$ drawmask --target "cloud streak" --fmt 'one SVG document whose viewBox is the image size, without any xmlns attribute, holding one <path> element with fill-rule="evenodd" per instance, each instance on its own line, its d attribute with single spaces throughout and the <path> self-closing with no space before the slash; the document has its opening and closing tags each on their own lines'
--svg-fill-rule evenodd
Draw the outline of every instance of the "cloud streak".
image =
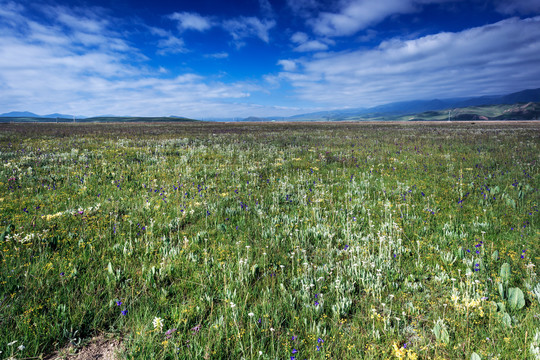
<svg viewBox="0 0 540 360">
<path fill-rule="evenodd" d="M 343 0 L 339 2 L 335 11 L 324 11 L 318 12 L 314 18 L 312 14 L 319 8 L 317 1 L 312 0 L 302 0 L 298 4 L 290 6 L 298 15 L 307 18 L 307 23 L 317 35 L 332 37 L 353 35 L 359 31 L 379 23 L 389 17 L 394 15 L 415 13 L 420 11 L 424 5 L 434 3 L 442 3 L 460 1 L 462 0 L 379 0 L 375 1 L 369 0 Z"/>
<path fill-rule="evenodd" d="M 255 17 L 239 17 L 223 21 L 223 28 L 230 33 L 234 40 L 239 41 L 252 37 L 258 38 L 267 43 L 269 42 L 269 30 L 275 26 L 276 22 L 273 20 L 261 20 Z"/>
<path fill-rule="evenodd" d="M 476 94 L 480 95 L 502 93 L 530 87 L 537 87 L 540 76 L 540 69 L 537 65 L 540 61 L 540 17 L 524 19 L 513 18 L 488 25 L 453 33 L 445 32 L 409 40 L 393 39 L 382 42 L 376 49 L 333 53 L 320 53 L 308 59 L 298 59 L 294 62 L 298 67 L 298 71 L 285 71 L 280 74 L 281 79 L 286 79 L 294 86 L 300 98 L 333 106 L 370 106 L 392 101 L 411 100 L 411 93 L 416 98 L 450 97 Z"/>
<path fill-rule="evenodd" d="M 202 16 L 198 13 L 182 12 L 176 12 L 168 16 L 171 19 L 177 21 L 179 31 L 192 30 L 203 32 L 210 29 L 214 26 L 212 19 L 208 17 Z"/>
<path fill-rule="evenodd" d="M 46 21 L 36 21 L 22 6 L 10 2 L 2 5 L 0 13 L 0 82 L 3 95 L 0 99 L 0 107 L 6 111 L 23 109 L 38 113 L 62 112 L 88 116 L 106 114 L 150 116 L 171 114 L 195 117 L 203 116 L 213 109 L 223 116 L 238 116 L 268 111 L 265 107 L 254 107 L 246 102 L 253 92 L 264 90 L 255 85 L 241 82 L 225 83 L 191 73 L 170 77 L 163 67 L 153 68 L 148 65 L 148 58 L 140 49 L 133 47 L 123 33 L 113 29 L 111 24 L 118 23 L 118 19 L 107 16 L 99 9 L 83 9 L 60 7 L 43 8 Z M 184 42 L 164 29 L 144 27 L 155 38 L 158 51 L 169 52 L 184 52 Z M 214 54 L 216 58 L 226 58 L 226 53 Z M 264 38 L 264 27 L 259 30 Z"/>
</svg>

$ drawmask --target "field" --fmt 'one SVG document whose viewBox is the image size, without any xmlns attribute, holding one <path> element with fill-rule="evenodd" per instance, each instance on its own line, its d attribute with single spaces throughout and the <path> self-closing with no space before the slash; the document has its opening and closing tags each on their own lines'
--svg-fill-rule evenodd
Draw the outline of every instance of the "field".
<svg viewBox="0 0 540 360">
<path fill-rule="evenodd" d="M 166 124 L 0 124 L 0 358 L 34 358 L 66 347 L 83 348 L 88 339 L 97 334 L 120 339 L 120 358 L 143 359 L 540 359 L 539 199 L 540 175 L 540 122 L 424 123 L 196 123 Z"/>
</svg>

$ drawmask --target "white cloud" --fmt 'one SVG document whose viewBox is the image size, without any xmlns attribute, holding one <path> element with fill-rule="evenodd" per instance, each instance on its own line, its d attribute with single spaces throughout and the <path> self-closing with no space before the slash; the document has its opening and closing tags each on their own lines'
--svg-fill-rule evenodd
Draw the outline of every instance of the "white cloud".
<svg viewBox="0 0 540 360">
<path fill-rule="evenodd" d="M 212 20 L 208 17 L 201 16 L 200 14 L 191 12 L 176 12 L 168 16 L 169 18 L 178 21 L 178 28 L 180 31 L 189 30 L 194 30 L 203 32 L 210 29 L 213 25 Z"/>
<path fill-rule="evenodd" d="M 258 38 L 267 43 L 269 42 L 269 30 L 275 26 L 276 22 L 270 18 L 273 14 L 273 10 L 268 0 L 259 0 L 261 11 L 267 18 L 262 20 L 256 17 L 250 17 L 242 16 L 219 21 L 214 18 L 201 15 L 197 13 L 183 12 L 170 14 L 168 18 L 178 21 L 178 28 L 180 32 L 189 29 L 203 32 L 215 26 L 219 26 L 231 35 L 237 48 L 239 48 L 245 45 L 244 40 L 248 38 Z"/>
<path fill-rule="evenodd" d="M 182 53 L 189 51 L 185 47 L 184 40 L 173 35 L 170 31 L 161 28 L 151 27 L 147 27 L 151 34 L 159 38 L 156 44 L 158 49 L 157 54 L 161 55 Z"/>
<path fill-rule="evenodd" d="M 310 25 L 315 33 L 319 35 L 332 37 L 337 36 L 349 36 L 378 23 L 391 16 L 399 14 L 407 14 L 416 12 L 421 10 L 422 6 L 431 3 L 443 3 L 463 0 L 359 0 L 343 0 L 338 2 L 334 10 L 330 9 L 319 13 L 315 16 L 306 17 L 308 25 Z M 299 9 L 307 9 L 311 10 L 318 9 L 317 2 L 306 0 L 301 0 L 304 6 Z"/>
<path fill-rule="evenodd" d="M 335 53 L 319 53 L 310 59 L 303 58 L 296 60 L 298 70 L 286 70 L 280 74 L 281 78 L 290 81 L 302 99 L 334 106 L 369 106 L 386 102 L 425 98 L 467 96 L 501 93 L 538 87 L 540 76 L 540 23 L 540 17 L 525 19 L 512 18 L 500 22 L 455 33 L 441 33 L 410 40 L 395 39 L 383 42 L 376 49 Z"/>
<path fill-rule="evenodd" d="M 283 69 L 283 70 L 288 71 L 295 71 L 297 67 L 297 65 L 295 61 L 291 60 L 280 60 L 276 63 L 284 68 Z"/>
<path fill-rule="evenodd" d="M 314 19 L 311 24 L 315 33 L 327 36 L 339 36 L 352 35 L 358 31 L 381 21 L 392 14 L 410 13 L 415 11 L 415 7 L 412 0 L 379 0 L 375 1 L 365 0 L 353 0 L 345 3 L 338 13 L 323 12 L 319 14 L 318 18 Z"/>
<path fill-rule="evenodd" d="M 180 38 L 171 35 L 158 41 L 157 45 L 159 49 L 157 53 L 162 55 L 171 53 L 173 54 L 186 52 L 187 51 L 184 45 L 184 41 Z"/>
<path fill-rule="evenodd" d="M 287 0 L 287 5 L 293 12 L 295 14 L 302 17 L 308 17 L 317 9 L 321 6 L 317 0 Z"/>
<path fill-rule="evenodd" d="M 295 43 L 300 44 L 304 43 L 308 41 L 308 35 L 302 32 L 297 32 L 291 36 L 291 41 Z"/>
<path fill-rule="evenodd" d="M 322 51 L 326 50 L 328 49 L 328 45 L 317 40 L 312 40 L 304 43 L 298 46 L 294 49 L 294 51 L 299 52 Z"/>
<path fill-rule="evenodd" d="M 255 37 L 267 43 L 269 42 L 269 30 L 275 26 L 276 22 L 273 20 L 261 20 L 255 17 L 237 17 L 229 20 L 225 20 L 222 25 L 224 29 L 230 33 L 233 39 L 239 41 L 251 37 Z"/>
<path fill-rule="evenodd" d="M 219 59 L 224 59 L 229 57 L 229 54 L 225 52 L 221 52 L 217 53 L 209 54 L 205 55 L 205 57 Z"/>
<path fill-rule="evenodd" d="M 265 90 L 257 85 L 241 82 L 227 83 L 190 73 L 180 75 L 172 74 L 159 65 L 153 68 L 141 50 L 130 45 L 129 31 L 116 31 L 118 20 L 97 11 L 61 7 L 40 9 L 39 17 L 19 5 L 8 3 L 0 8 L 0 83 L 3 92 L 0 98 L 0 113 L 15 110 L 26 110 L 41 114 L 57 112 L 81 115 L 116 114 L 126 114 L 143 116 L 176 115 L 196 117 L 216 115 L 224 116 L 263 115 L 270 108 L 248 104 L 251 94 Z M 157 40 L 158 50 L 183 49 L 183 42 L 165 30 L 142 25 L 142 29 Z M 244 101 L 244 103 L 231 103 L 234 101 Z M 81 22 L 85 26 L 75 26 Z M 290 110 L 278 110 L 285 113 Z"/>
<path fill-rule="evenodd" d="M 262 15 L 267 18 L 271 18 L 274 17 L 274 11 L 272 7 L 272 6 L 268 0 L 259 0 L 259 5 L 261 12 Z"/>
<path fill-rule="evenodd" d="M 496 10 L 504 14 L 534 14 L 540 12 L 540 0 L 498 0 L 496 6 Z"/>
<path fill-rule="evenodd" d="M 302 32 L 297 32 L 291 36 L 291 41 L 297 45 L 294 49 L 294 51 L 299 52 L 323 51 L 328 49 L 328 44 L 333 44 L 334 42 L 328 39 L 318 40 L 309 40 L 308 35 Z"/>
</svg>

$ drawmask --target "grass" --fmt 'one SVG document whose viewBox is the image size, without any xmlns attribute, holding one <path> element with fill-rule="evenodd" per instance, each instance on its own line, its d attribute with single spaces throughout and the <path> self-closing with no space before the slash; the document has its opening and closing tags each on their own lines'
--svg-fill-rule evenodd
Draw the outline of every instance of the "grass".
<svg viewBox="0 0 540 360">
<path fill-rule="evenodd" d="M 470 359 L 475 353 L 483 359 L 539 359 L 540 335 L 539 237 L 540 123 L 377 124 L 325 123 L 220 124 L 214 123 L 141 124 L 0 124 L 0 357 L 32 358 L 100 333 L 112 334 L 123 339 L 126 359 L 246 358 L 251 359 Z"/>
</svg>

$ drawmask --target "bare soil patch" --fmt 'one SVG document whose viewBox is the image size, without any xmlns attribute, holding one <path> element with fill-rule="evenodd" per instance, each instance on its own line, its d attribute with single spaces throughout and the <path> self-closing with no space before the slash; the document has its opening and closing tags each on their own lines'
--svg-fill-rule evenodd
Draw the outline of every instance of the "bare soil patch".
<svg viewBox="0 0 540 360">
<path fill-rule="evenodd" d="M 45 357 L 44 360 L 118 360 L 117 352 L 121 349 L 121 342 L 116 339 L 108 339 L 101 335 L 91 339 L 85 346 L 78 348 L 70 345 Z"/>
</svg>

